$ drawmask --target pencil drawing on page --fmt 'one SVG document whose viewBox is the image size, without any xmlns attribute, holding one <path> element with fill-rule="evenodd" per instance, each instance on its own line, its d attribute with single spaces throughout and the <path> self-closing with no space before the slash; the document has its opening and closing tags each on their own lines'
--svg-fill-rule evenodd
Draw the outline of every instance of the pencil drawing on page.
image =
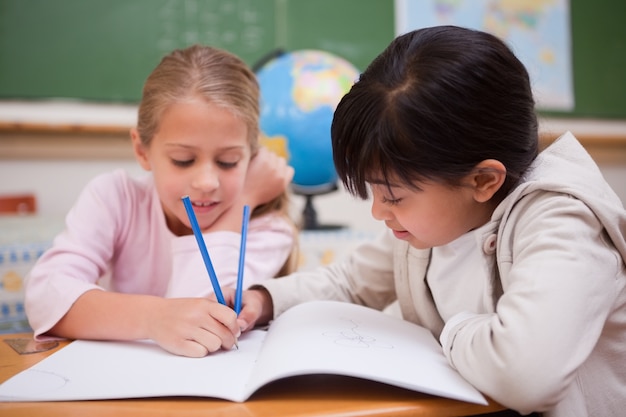
<svg viewBox="0 0 626 417">
<path fill-rule="evenodd" d="M 71 382 L 69 378 L 56 372 L 36 369 L 30 369 L 25 372 L 38 375 L 28 382 L 29 390 L 37 395 L 62 389 Z"/>
<path fill-rule="evenodd" d="M 346 347 L 361 348 L 373 348 L 394 349 L 393 345 L 381 341 L 373 336 L 364 334 L 362 330 L 360 330 L 360 324 L 356 320 L 344 318 L 340 319 L 345 322 L 347 327 L 343 330 L 336 332 L 324 332 L 323 336 L 333 338 L 335 344 Z"/>
</svg>

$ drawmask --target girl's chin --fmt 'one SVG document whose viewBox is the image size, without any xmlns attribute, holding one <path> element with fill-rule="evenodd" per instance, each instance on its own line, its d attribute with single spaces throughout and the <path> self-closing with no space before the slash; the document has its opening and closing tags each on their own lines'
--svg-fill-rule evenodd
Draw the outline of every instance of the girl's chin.
<svg viewBox="0 0 626 417">
<path fill-rule="evenodd" d="M 413 247 L 417 249 L 428 249 L 432 247 L 432 246 L 417 240 L 413 235 L 406 231 L 401 231 L 393 230 L 393 234 L 397 239 L 405 241 Z"/>
</svg>

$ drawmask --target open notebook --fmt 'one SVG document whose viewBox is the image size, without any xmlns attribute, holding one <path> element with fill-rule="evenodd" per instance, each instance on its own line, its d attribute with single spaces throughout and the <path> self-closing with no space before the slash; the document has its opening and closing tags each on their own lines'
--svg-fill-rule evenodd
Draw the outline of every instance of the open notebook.
<svg viewBox="0 0 626 417">
<path fill-rule="evenodd" d="M 352 304 L 329 301 L 314 301 L 293 307 L 274 321 L 268 330 L 254 330 L 243 335 L 239 340 L 239 349 L 218 352 L 202 358 L 189 358 L 172 355 L 150 341 L 123 342 L 75 341 L 32 367 L 14 376 L 0 386 L 0 401 L 52 401 L 184 396 L 212 397 L 239 402 L 247 400 L 256 390 L 272 381 L 291 376 L 314 374 L 335 374 L 372 380 L 430 394 L 486 405 L 486 399 L 448 364 L 438 343 L 428 330 L 376 310 Z"/>
</svg>

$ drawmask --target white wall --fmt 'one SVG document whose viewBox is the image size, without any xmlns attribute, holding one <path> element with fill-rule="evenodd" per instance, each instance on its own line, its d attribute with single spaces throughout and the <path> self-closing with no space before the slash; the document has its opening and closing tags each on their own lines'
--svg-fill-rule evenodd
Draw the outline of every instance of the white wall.
<svg viewBox="0 0 626 417">
<path fill-rule="evenodd" d="M 73 160 L 55 160 L 51 161 L 35 160 L 0 160 L 0 195 L 15 192 L 34 192 L 38 198 L 39 212 L 45 217 L 63 217 L 70 208 L 85 184 L 97 174 L 119 168 L 125 169 L 135 176 L 143 175 L 143 171 L 134 160 L 130 159 L 114 160 L 81 161 Z M 370 217 L 370 202 L 355 199 L 341 188 L 337 192 L 315 197 L 314 202 L 320 224 L 341 224 L 357 230 L 372 231 L 379 230 L 384 226 Z M 623 201 L 626 202 L 626 163 L 600 165 L 604 175 Z M 303 197 L 293 196 L 293 214 L 295 219 L 299 218 L 304 202 Z"/>
</svg>

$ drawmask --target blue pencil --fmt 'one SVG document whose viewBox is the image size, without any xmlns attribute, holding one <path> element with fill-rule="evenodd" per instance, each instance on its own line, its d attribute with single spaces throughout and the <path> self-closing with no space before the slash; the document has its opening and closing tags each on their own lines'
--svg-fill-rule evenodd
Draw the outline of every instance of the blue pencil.
<svg viewBox="0 0 626 417">
<path fill-rule="evenodd" d="M 248 225 L 250 214 L 250 207 L 247 205 L 245 205 L 243 211 L 243 216 L 241 232 L 240 254 L 239 261 L 238 271 L 236 292 L 234 309 L 237 315 L 239 315 L 241 308 L 241 302 L 243 286 L 243 280 L 246 246 L 247 233 Z"/>
<path fill-rule="evenodd" d="M 207 249 L 191 203 L 189 196 L 184 196 L 182 199 L 194 233 L 208 273 L 217 299 L 220 304 L 226 305 L 216 274 Z"/>
</svg>

